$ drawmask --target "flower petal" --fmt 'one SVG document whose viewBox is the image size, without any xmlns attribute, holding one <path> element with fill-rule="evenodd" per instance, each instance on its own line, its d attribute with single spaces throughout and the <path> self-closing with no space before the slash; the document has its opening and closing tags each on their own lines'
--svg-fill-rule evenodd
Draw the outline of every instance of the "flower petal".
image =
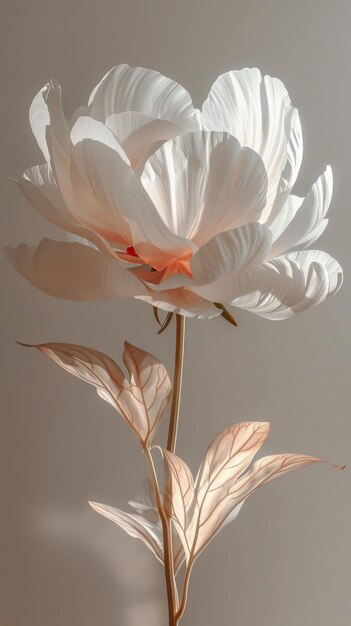
<svg viewBox="0 0 351 626">
<path fill-rule="evenodd" d="M 264 207 L 267 181 L 264 166 L 259 156 L 250 149 L 241 147 L 238 141 L 227 133 L 201 131 L 184 134 L 164 143 L 147 161 L 141 179 L 143 185 L 165 223 L 171 231 L 184 238 L 191 239 L 198 245 L 202 245 L 218 233 L 235 228 L 259 218 Z"/>
<path fill-rule="evenodd" d="M 132 297 L 147 294 L 147 290 L 141 282 L 110 257 L 92 248 L 76 243 L 59 242 L 47 239 L 43 239 L 37 248 L 28 248 L 24 243 L 16 248 L 5 248 L 8 259 L 17 271 L 36 287 L 42 291 L 53 296 L 69 300 L 89 301 L 120 297 Z"/>
<path fill-rule="evenodd" d="M 50 166 L 66 200 L 66 193 L 70 200 L 72 195 L 69 178 L 70 144 L 68 126 L 62 109 L 61 94 L 61 88 L 57 81 L 51 80 L 37 95 L 34 99 L 31 106 L 29 115 L 31 127 L 34 134 L 47 162 Z"/>
<path fill-rule="evenodd" d="M 32 131 L 37 140 L 39 146 L 48 164 L 50 164 L 52 156 L 52 148 L 55 147 L 55 152 L 65 158 L 68 150 L 68 130 L 66 121 L 62 110 L 61 95 L 61 87 L 55 80 L 51 80 L 48 84 L 43 87 L 34 98 L 29 111 L 29 118 Z M 51 145 L 54 142 L 55 146 Z"/>
<path fill-rule="evenodd" d="M 22 178 L 17 181 L 19 187 L 26 198 L 37 211 L 41 215 L 50 222 L 63 229 L 67 232 L 87 240 L 104 252 L 106 252 L 115 258 L 114 251 L 106 240 L 98 234 L 78 222 L 66 206 L 49 166 L 46 164 L 27 169 Z"/>
<path fill-rule="evenodd" d="M 340 289 L 343 278 L 342 269 L 336 260 L 323 251 L 309 250 L 290 253 L 289 255 L 279 257 L 264 263 L 258 270 L 241 273 L 236 276 L 230 276 L 211 285 L 193 288 L 194 291 L 203 297 L 241 308 L 268 319 L 276 320 L 283 319 L 320 303 Z"/>
<path fill-rule="evenodd" d="M 79 117 L 72 129 L 71 134 L 73 163 L 71 169 L 71 177 L 78 208 L 77 218 L 93 229 L 97 230 L 111 240 L 120 243 L 131 243 L 130 229 L 123 216 L 123 208 L 127 187 L 133 175 L 128 159 L 119 143 L 113 135 L 102 123 L 87 117 Z"/>
<path fill-rule="evenodd" d="M 325 171 L 314 184 L 307 195 L 304 199 L 291 195 L 282 209 L 273 222 L 269 226 L 273 233 L 274 241 L 271 252 L 271 258 L 278 256 L 288 251 L 291 251 L 297 248 L 306 247 L 314 243 L 322 233 L 327 226 L 328 220 L 324 218 L 329 208 L 332 196 L 333 186 L 333 179 L 331 167 L 329 165 Z"/>
<path fill-rule="evenodd" d="M 123 148 L 129 159 L 133 169 L 141 170 L 147 158 L 166 140 L 168 140 L 184 132 L 184 129 L 170 121 L 155 118 L 149 115 L 135 111 L 129 111 L 110 115 L 106 120 L 105 125 L 115 136 Z"/>
<path fill-rule="evenodd" d="M 142 300 L 156 307 L 169 312 L 177 313 L 186 317 L 192 317 L 200 319 L 207 319 L 219 316 L 221 313 L 211 301 L 206 300 L 189 290 L 182 288 L 172 289 L 161 291 L 154 291 L 148 287 L 148 295 L 136 296 L 137 299 Z"/>
<path fill-rule="evenodd" d="M 265 216 L 265 220 L 267 224 L 272 222 L 279 213 L 287 200 L 297 178 L 301 165 L 303 153 L 303 139 L 300 119 L 297 110 L 295 110 L 295 118 L 291 129 L 289 141 L 287 145 L 287 161 L 281 176 L 275 200 L 270 214 Z"/>
<path fill-rule="evenodd" d="M 259 267 L 264 260 L 266 259 L 271 246 L 271 233 L 269 229 L 258 223 L 253 222 L 236 229 L 219 234 L 214 237 L 195 254 L 190 264 L 193 275 L 193 282 L 198 285 L 211 283 L 235 271 L 246 271 L 254 267 Z"/>
<path fill-rule="evenodd" d="M 280 179 L 287 162 L 287 147 L 290 140 L 290 135 L 296 123 L 297 111 L 292 108 L 290 98 L 281 80 L 267 76 L 263 77 L 257 68 L 251 69 L 246 68 L 240 71 L 230 71 L 220 76 L 215 82 L 202 108 L 202 118 L 205 129 L 212 130 L 221 130 L 229 132 L 238 139 L 243 146 L 247 146 L 259 153 L 263 160 L 268 174 L 268 189 L 266 206 L 262 219 L 269 214 L 276 196 Z M 294 148 L 291 142 L 290 149 Z M 289 176 L 287 171 L 284 176 Z"/>
<path fill-rule="evenodd" d="M 89 102 L 92 117 L 102 121 L 112 114 L 128 111 L 137 111 L 153 117 L 167 120 L 176 124 L 187 130 L 197 130 L 199 126 L 196 113 L 190 95 L 181 85 L 153 70 L 140 67 L 131 67 L 127 65 L 120 65 L 111 69 L 94 89 L 90 97 Z"/>
<path fill-rule="evenodd" d="M 79 206 L 79 213 L 77 217 L 108 239 L 120 243 L 132 243 L 140 257 L 151 266 L 161 269 L 166 265 L 170 257 L 176 257 L 189 252 L 192 244 L 172 233 L 162 221 L 141 183 L 139 178 L 128 164 L 126 155 L 114 136 L 102 123 L 87 117 L 78 119 L 72 130 L 73 156 L 76 167 L 72 168 L 72 181 Z"/>
</svg>

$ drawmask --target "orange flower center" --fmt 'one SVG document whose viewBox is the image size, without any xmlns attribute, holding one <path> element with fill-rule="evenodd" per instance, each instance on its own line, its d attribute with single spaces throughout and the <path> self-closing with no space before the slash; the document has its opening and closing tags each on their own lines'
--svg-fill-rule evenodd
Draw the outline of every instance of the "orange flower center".
<svg viewBox="0 0 351 626">
<path fill-rule="evenodd" d="M 192 277 L 192 272 L 190 267 L 190 263 L 192 256 L 191 252 L 182 258 L 176 258 L 169 261 L 166 266 L 162 269 L 158 270 L 154 267 L 150 266 L 152 273 L 152 282 L 160 283 L 171 276 L 175 274 L 183 274 Z M 126 250 L 128 255 L 142 260 L 141 258 L 133 246 L 128 246 Z"/>
</svg>

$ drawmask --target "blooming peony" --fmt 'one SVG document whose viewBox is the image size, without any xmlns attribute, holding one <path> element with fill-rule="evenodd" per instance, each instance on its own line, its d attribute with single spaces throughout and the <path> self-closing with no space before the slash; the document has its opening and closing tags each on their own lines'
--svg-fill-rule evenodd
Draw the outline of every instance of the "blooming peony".
<svg viewBox="0 0 351 626">
<path fill-rule="evenodd" d="M 45 239 L 34 249 L 22 244 L 15 249 L 7 249 L 8 257 L 17 270 L 42 291 L 58 297 L 73 300 L 95 300 L 119 297 L 132 297 L 143 300 L 165 310 L 202 318 L 211 317 L 222 313 L 215 303 L 242 308 L 269 319 L 282 319 L 321 302 L 338 290 L 342 282 L 342 268 L 329 254 L 318 250 L 307 250 L 323 232 L 332 193 L 332 173 L 329 165 L 304 199 L 291 194 L 302 160 L 302 136 L 298 112 L 292 105 L 284 85 L 277 79 L 262 75 L 258 69 L 231 71 L 218 77 L 200 111 L 193 107 L 191 97 L 182 86 L 152 70 L 121 65 L 108 72 L 93 91 L 87 106 L 80 107 L 68 123 L 62 111 L 60 86 L 53 80 L 36 95 L 30 109 L 30 125 L 47 163 L 28 169 L 17 184 L 40 215 L 70 233 L 70 241 L 61 242 Z"/>
</svg>

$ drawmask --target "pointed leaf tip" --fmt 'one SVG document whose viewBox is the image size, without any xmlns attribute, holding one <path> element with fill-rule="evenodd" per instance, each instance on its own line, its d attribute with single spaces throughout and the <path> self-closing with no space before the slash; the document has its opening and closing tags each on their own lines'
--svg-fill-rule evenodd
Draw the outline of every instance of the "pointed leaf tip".
<svg viewBox="0 0 351 626">
<path fill-rule="evenodd" d="M 169 312 L 166 317 L 160 328 L 157 332 L 158 335 L 162 334 L 166 329 L 170 323 L 173 317 L 173 312 Z"/>
<path fill-rule="evenodd" d="M 218 309 L 222 311 L 221 316 L 232 325 L 233 325 L 238 328 L 238 324 L 236 320 L 233 316 L 222 303 L 218 303 L 214 302 L 214 304 Z"/>
<path fill-rule="evenodd" d="M 108 356 L 93 349 L 72 344 L 56 343 L 41 344 L 34 346 L 71 374 L 95 387 L 99 396 L 113 406 L 129 425 L 143 444 L 151 441 L 170 399 L 171 385 L 166 369 L 157 358 L 125 341 L 125 347 L 123 358 L 129 374 L 129 381 L 119 366 Z"/>
</svg>

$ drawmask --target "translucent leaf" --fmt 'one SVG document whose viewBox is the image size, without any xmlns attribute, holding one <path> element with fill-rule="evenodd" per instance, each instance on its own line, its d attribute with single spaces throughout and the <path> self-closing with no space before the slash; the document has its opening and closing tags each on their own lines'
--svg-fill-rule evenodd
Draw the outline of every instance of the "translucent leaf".
<svg viewBox="0 0 351 626">
<path fill-rule="evenodd" d="M 149 443 L 154 435 L 163 414 L 169 402 L 171 393 L 171 383 L 165 367 L 156 357 L 126 342 L 124 351 L 123 358 L 129 374 L 129 381 L 125 376 L 120 367 L 108 356 L 93 349 L 66 343 L 50 343 L 33 346 L 48 356 L 67 371 L 82 380 L 95 386 L 100 397 L 111 404 L 118 411 L 144 444 Z"/>
</svg>

